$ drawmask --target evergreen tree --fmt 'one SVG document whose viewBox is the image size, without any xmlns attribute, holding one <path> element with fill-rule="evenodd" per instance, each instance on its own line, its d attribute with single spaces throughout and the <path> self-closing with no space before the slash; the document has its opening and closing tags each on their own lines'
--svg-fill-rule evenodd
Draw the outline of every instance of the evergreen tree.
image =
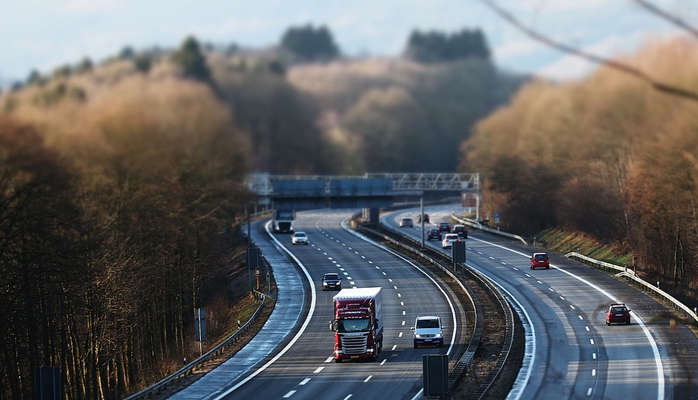
<svg viewBox="0 0 698 400">
<path fill-rule="evenodd" d="M 149 71 L 152 66 L 152 61 L 151 56 L 147 53 L 143 52 L 135 56 L 133 60 L 134 65 L 138 71 L 145 74 L 149 72 Z"/>
<path fill-rule="evenodd" d="M 295 27 L 289 28 L 283 36 L 281 42 L 281 46 L 295 54 L 301 59 L 305 61 L 314 61 L 330 59 L 339 56 L 339 50 L 333 40 L 332 35 L 328 29 L 324 26 L 316 28 L 309 24 L 302 27 Z"/>
<path fill-rule="evenodd" d="M 135 53 L 134 49 L 130 46 L 127 46 L 123 47 L 118 56 L 119 59 L 124 60 L 131 59 L 134 57 Z"/>
<path fill-rule="evenodd" d="M 204 57 L 200 50 L 199 44 L 193 36 L 189 36 L 184 41 L 180 49 L 172 54 L 172 61 L 181 68 L 184 77 L 208 83 L 211 83 L 211 73 L 207 65 Z"/>
<path fill-rule="evenodd" d="M 484 36 L 479 29 L 472 30 L 464 29 L 462 31 L 449 35 L 435 31 L 422 33 L 418 30 L 413 31 L 409 38 L 405 52 L 406 56 L 415 61 L 423 63 L 428 63 L 445 62 L 466 59 L 472 57 L 487 59 L 491 56 Z"/>
</svg>

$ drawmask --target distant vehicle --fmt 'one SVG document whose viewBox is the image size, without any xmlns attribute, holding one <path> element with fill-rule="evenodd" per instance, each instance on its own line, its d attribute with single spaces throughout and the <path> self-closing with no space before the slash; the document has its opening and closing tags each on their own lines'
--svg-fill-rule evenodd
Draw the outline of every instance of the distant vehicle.
<svg viewBox="0 0 698 400">
<path fill-rule="evenodd" d="M 468 237 L 468 230 L 466 226 L 464 225 L 454 225 L 451 232 L 457 234 L 461 237 L 467 239 Z"/>
<path fill-rule="evenodd" d="M 606 325 L 610 325 L 612 323 L 621 323 L 630 324 L 630 310 L 623 304 L 612 304 L 609 308 L 606 314 Z"/>
<path fill-rule="evenodd" d="M 438 240 L 442 240 L 442 236 L 441 231 L 437 228 L 432 228 L 428 230 L 427 235 L 427 240 L 431 240 L 434 239 Z"/>
<path fill-rule="evenodd" d="M 406 218 L 402 218 L 399 225 L 402 229 L 402 227 L 407 227 L 412 228 L 413 226 L 413 220 L 410 218 L 404 217 Z"/>
<path fill-rule="evenodd" d="M 450 232 L 451 230 L 451 224 L 448 222 L 440 222 L 438 226 L 440 231 Z"/>
<path fill-rule="evenodd" d="M 530 269 L 541 268 L 549 269 L 549 259 L 546 253 L 534 253 L 531 258 L 530 261 Z"/>
<path fill-rule="evenodd" d="M 442 241 L 442 248 L 448 248 L 452 247 L 452 243 L 454 242 L 458 242 L 462 239 L 458 236 L 458 234 L 451 233 L 447 233 L 444 237 Z"/>
<path fill-rule="evenodd" d="M 295 217 L 295 212 L 290 209 L 282 209 L 278 210 L 274 210 L 272 222 L 272 225 L 274 233 L 294 233 L 294 227 L 293 225 Z"/>
<path fill-rule="evenodd" d="M 425 222 L 423 223 L 428 223 L 430 222 L 429 215 L 425 213 L 418 216 L 418 223 Z"/>
<path fill-rule="evenodd" d="M 442 348 L 443 342 L 443 334 L 441 322 L 439 316 L 417 316 L 414 327 L 412 327 L 414 340 L 414 346 L 415 350 L 419 345 L 432 344 Z"/>
<path fill-rule="evenodd" d="M 297 231 L 292 236 L 292 244 L 294 245 L 299 244 L 303 244 L 308 245 L 309 241 L 308 237 L 305 232 Z"/>
<path fill-rule="evenodd" d="M 325 273 L 323 277 L 321 282 L 323 291 L 332 289 L 335 290 L 341 290 L 342 280 L 338 273 Z"/>
</svg>

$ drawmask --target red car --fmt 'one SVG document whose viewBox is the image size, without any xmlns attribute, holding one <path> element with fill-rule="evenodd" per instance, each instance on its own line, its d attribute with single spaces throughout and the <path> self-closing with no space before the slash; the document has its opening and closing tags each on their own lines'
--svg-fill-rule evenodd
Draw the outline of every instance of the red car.
<svg viewBox="0 0 698 400">
<path fill-rule="evenodd" d="M 538 268 L 542 268 L 549 269 L 549 259 L 546 253 L 534 253 L 531 258 L 530 261 L 530 268 L 533 269 Z"/>
<path fill-rule="evenodd" d="M 609 308 L 606 314 L 606 325 L 610 325 L 612 323 L 621 323 L 630 324 L 630 310 L 623 304 L 612 304 Z"/>
</svg>

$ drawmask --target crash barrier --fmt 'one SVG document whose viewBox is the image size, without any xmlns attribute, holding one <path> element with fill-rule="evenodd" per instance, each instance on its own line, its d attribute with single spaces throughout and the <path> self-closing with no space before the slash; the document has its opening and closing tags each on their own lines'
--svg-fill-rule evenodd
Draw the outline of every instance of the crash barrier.
<svg viewBox="0 0 698 400">
<path fill-rule="evenodd" d="M 454 279 L 468 296 L 475 311 L 475 318 L 473 331 L 470 342 L 464 353 L 449 373 L 449 392 L 453 391 L 468 370 L 473 361 L 475 353 L 481 342 L 483 329 L 483 320 L 482 309 L 479 300 L 469 287 L 465 285 L 453 272 L 453 268 L 442 263 L 419 250 L 422 246 L 421 241 L 417 241 L 386 225 L 382 227 L 400 235 L 404 241 L 412 244 L 407 245 L 390 237 L 365 227 L 360 226 L 356 228 L 361 232 L 368 233 L 375 237 L 379 237 L 428 261 L 442 270 Z M 494 382 L 505 365 L 513 345 L 514 325 L 513 311 L 509 304 L 501 293 L 489 279 L 478 271 L 473 269 L 466 265 L 465 269 L 473 279 L 480 281 L 496 298 L 505 313 L 507 325 L 504 344 L 494 369 L 471 398 L 476 399 L 483 398 Z"/>
<path fill-rule="evenodd" d="M 194 373 L 196 369 L 201 369 L 210 361 L 219 357 L 227 350 L 247 333 L 251 330 L 252 325 L 263 309 L 265 298 L 271 294 L 271 285 L 268 285 L 268 289 L 266 294 L 252 289 L 252 294 L 255 299 L 259 301 L 259 305 L 248 321 L 243 325 L 239 326 L 237 330 L 222 342 L 211 349 L 196 359 L 187 364 L 177 371 L 155 384 L 144 389 L 137 393 L 125 398 L 125 400 L 137 400 L 150 398 L 168 389 L 170 386 L 175 385 L 184 378 Z M 268 262 L 262 255 L 262 264 L 268 271 L 272 271 Z"/>
<path fill-rule="evenodd" d="M 469 219 L 461 218 L 458 217 L 452 213 L 451 218 L 457 221 L 461 224 L 469 226 L 485 232 L 491 233 L 497 235 L 506 237 L 517 240 L 521 242 L 525 245 L 528 245 L 527 241 L 521 236 L 501 231 L 498 229 L 494 229 L 484 225 L 477 221 Z"/>
<path fill-rule="evenodd" d="M 682 313 L 688 318 L 692 319 L 693 323 L 698 324 L 698 312 L 697 308 L 692 309 L 680 302 L 668 293 L 660 289 L 657 285 L 653 285 L 636 276 L 635 272 L 626 266 L 616 265 L 594 259 L 575 252 L 570 252 L 564 257 L 574 259 L 584 264 L 608 271 L 617 272 L 617 277 L 623 277 L 627 281 L 635 284 L 642 289 L 654 293 L 660 297 L 665 299 L 674 309 Z M 453 219 L 469 226 L 491 233 L 512 238 L 518 240 L 527 245 L 527 243 L 521 236 L 499 231 L 485 226 L 476 221 L 472 220 L 459 218 L 452 214 Z"/>
<path fill-rule="evenodd" d="M 673 309 L 682 313 L 687 317 L 693 320 L 693 323 L 698 324 L 698 315 L 695 308 L 692 310 L 687 306 L 679 301 L 668 293 L 662 290 L 656 285 L 650 284 L 636 275 L 634 270 L 630 269 L 626 266 L 621 266 L 597 260 L 575 252 L 571 252 L 564 255 L 567 258 L 573 259 L 584 264 L 608 271 L 617 272 L 616 276 L 624 278 L 628 283 L 633 283 L 642 289 L 654 293 L 671 305 Z"/>
</svg>

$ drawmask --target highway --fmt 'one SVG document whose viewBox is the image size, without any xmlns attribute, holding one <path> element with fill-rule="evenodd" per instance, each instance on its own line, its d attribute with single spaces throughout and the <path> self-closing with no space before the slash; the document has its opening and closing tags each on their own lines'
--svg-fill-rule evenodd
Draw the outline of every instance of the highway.
<svg viewBox="0 0 698 400">
<path fill-rule="evenodd" d="M 349 216 L 349 212 L 318 211 L 298 213 L 294 229 L 305 231 L 310 238 L 310 245 L 291 245 L 290 234 L 275 234 L 274 238 L 298 260 L 305 271 L 298 273 L 311 277 L 314 302 L 309 308 L 307 325 L 301 328 L 303 332 L 282 355 L 246 383 L 222 392 L 211 398 L 310 399 L 386 399 L 411 399 L 420 394 L 422 387 L 422 358 L 424 354 L 446 352 L 453 354 L 462 351 L 464 321 L 460 320 L 462 313 L 461 305 L 450 300 L 456 297 L 421 269 L 400 256 L 377 247 L 342 227 L 341 222 Z M 332 301 L 335 291 L 322 291 L 320 285 L 321 276 L 327 272 L 339 272 L 343 278 L 343 287 L 383 287 L 385 335 L 383 349 L 376 362 L 347 362 L 335 363 L 332 357 L 333 337 L 328 324 L 332 317 Z M 445 326 L 445 346 L 440 349 L 435 347 L 414 349 L 411 328 L 417 315 L 440 315 Z"/>
<path fill-rule="evenodd" d="M 461 308 L 447 288 L 439 284 L 427 272 L 400 256 L 373 245 L 340 225 L 352 212 L 327 210 L 297 213 L 296 229 L 306 231 L 312 244 L 292 246 L 288 234 L 268 235 L 262 224 L 255 225 L 253 237 L 261 243 L 275 262 L 291 265 L 293 259 L 301 268 L 284 266 L 283 273 L 298 278 L 282 278 L 292 286 L 294 298 L 283 303 L 300 302 L 293 317 L 273 318 L 273 326 L 264 326 L 279 336 L 260 333 L 247 348 L 260 351 L 259 360 L 245 371 L 225 372 L 215 371 L 173 397 L 180 399 L 228 399 L 249 398 L 272 399 L 412 399 L 421 398 L 422 355 L 447 350 L 452 363 L 465 344 Z M 672 327 L 665 308 L 644 294 L 604 273 L 552 256 L 550 270 L 530 270 L 527 261 L 534 249 L 471 229 L 467 245 L 468 264 L 491 278 L 508 297 L 523 321 L 527 332 L 524 364 L 509 399 L 698 399 L 698 385 L 694 383 L 692 367 L 698 364 L 696 336 L 680 323 Z M 334 362 L 332 357 L 333 337 L 329 329 L 334 291 L 321 291 L 320 280 L 324 272 L 340 272 L 344 287 L 383 287 L 385 331 L 384 347 L 376 362 Z M 444 322 L 447 347 L 412 349 L 411 328 L 416 315 L 439 314 Z M 625 302 L 633 311 L 632 325 L 605 326 L 605 309 L 611 302 Z M 383 223 L 414 238 L 421 238 L 420 226 L 399 229 L 397 221 L 404 216 L 416 218 L 418 211 L 413 209 L 389 213 L 382 218 Z M 454 206 L 440 206 L 425 210 L 432 216 L 432 223 L 448 220 Z M 427 244 L 440 250 L 440 243 L 433 241 Z M 237 356 L 225 364 L 238 365 Z"/>
<path fill-rule="evenodd" d="M 698 340 L 688 328 L 680 324 L 672 329 L 667 309 L 644 294 L 606 274 L 559 257 L 551 257 L 551 269 L 529 270 L 529 258 L 534 249 L 510 241 L 471 230 L 466 244 L 468 265 L 484 273 L 505 291 L 527 325 L 527 354 L 524 366 L 510 398 L 517 399 L 631 399 L 698 398 L 698 389 L 692 370 L 697 361 Z M 632 325 L 605 325 L 605 310 L 613 302 L 625 302 L 632 311 Z M 421 238 L 420 225 L 413 228 L 398 228 L 398 221 L 405 216 L 416 218 L 418 210 L 393 212 L 384 218 L 385 223 L 417 239 Z M 448 220 L 455 205 L 428 209 L 432 224 Z M 429 244 L 439 249 L 441 244 L 434 241 Z"/>
</svg>

